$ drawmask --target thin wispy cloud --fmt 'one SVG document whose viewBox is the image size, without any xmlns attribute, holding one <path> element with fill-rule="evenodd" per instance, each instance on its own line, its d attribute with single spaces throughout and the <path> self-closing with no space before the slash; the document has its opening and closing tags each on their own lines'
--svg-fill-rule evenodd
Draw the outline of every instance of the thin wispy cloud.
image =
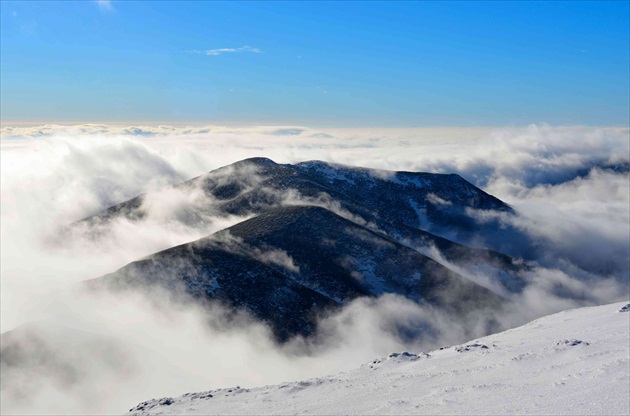
<svg viewBox="0 0 630 416">
<path fill-rule="evenodd" d="M 113 10 L 113 7 L 111 3 L 111 0 L 96 0 L 96 2 L 100 9 L 103 10 L 109 11 Z"/>
<path fill-rule="evenodd" d="M 208 56 L 216 56 L 220 55 L 224 53 L 238 53 L 242 52 L 263 53 L 259 48 L 248 46 L 243 46 L 238 48 L 221 48 L 205 50 L 196 50 L 190 51 L 190 53 L 207 55 Z"/>
</svg>

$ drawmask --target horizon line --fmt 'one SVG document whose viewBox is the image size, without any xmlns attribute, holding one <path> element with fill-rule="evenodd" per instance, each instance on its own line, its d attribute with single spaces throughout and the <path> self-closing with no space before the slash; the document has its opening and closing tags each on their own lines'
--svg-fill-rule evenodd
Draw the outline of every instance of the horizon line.
<svg viewBox="0 0 630 416">
<path fill-rule="evenodd" d="M 354 123 L 342 124 L 333 123 L 329 124 L 309 123 L 250 122 L 210 121 L 190 120 L 186 121 L 178 120 L 165 120 L 161 121 L 149 120 L 141 120 L 119 121 L 111 121 L 0 121 L 0 128 L 9 127 L 29 127 L 50 125 L 63 126 L 95 125 L 132 126 L 146 125 L 151 126 L 207 126 L 230 127 L 296 127 L 346 129 L 367 129 L 371 128 L 386 129 L 420 129 L 451 128 L 473 129 L 526 127 L 531 125 L 542 126 L 546 125 L 556 127 L 609 127 L 630 128 L 630 123 L 626 124 L 554 124 L 542 121 L 526 123 L 493 124 L 482 124 L 478 125 L 462 124 L 408 125 L 399 125 L 387 123 L 379 124 L 358 125 Z"/>
</svg>

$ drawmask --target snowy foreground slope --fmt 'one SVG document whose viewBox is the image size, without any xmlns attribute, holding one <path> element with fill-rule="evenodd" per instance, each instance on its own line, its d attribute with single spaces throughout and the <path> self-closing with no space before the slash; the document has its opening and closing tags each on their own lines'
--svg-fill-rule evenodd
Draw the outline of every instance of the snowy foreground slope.
<svg viewBox="0 0 630 416">
<path fill-rule="evenodd" d="M 630 414 L 630 408 L 630 333 L 630 304 L 624 303 L 570 310 L 542 318 L 518 328 L 427 353 L 410 353 L 392 354 L 387 358 L 375 360 L 355 370 L 321 378 L 250 389 L 237 387 L 146 401 L 129 411 L 134 415 L 184 414 L 514 414 Z"/>
</svg>

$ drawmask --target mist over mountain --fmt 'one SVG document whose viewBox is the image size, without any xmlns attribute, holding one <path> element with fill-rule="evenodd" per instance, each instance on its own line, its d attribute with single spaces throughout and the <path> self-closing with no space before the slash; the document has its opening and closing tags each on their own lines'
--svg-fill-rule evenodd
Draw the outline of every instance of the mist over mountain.
<svg viewBox="0 0 630 416">
<path fill-rule="evenodd" d="M 466 210 L 493 211 L 514 214 L 510 207 L 455 175 L 380 171 L 309 161 L 295 165 L 278 165 L 265 157 L 244 160 L 177 185 L 175 189 L 203 193 L 207 198 L 205 204 L 180 206 L 178 220 L 188 223 L 199 221 L 207 214 L 254 217 L 200 240 L 160 252 L 133 263 L 97 281 L 108 288 L 133 288 L 149 291 L 158 286 L 179 294 L 187 294 L 201 302 L 217 300 L 234 309 L 241 308 L 270 325 L 278 339 L 284 341 L 295 335 L 313 335 L 316 331 L 317 317 L 362 296 L 377 297 L 388 293 L 402 295 L 414 301 L 426 303 L 460 319 L 483 319 L 483 312 L 496 312 L 510 293 L 522 290 L 528 267 L 504 255 L 486 250 L 469 248 L 424 231 L 420 227 L 447 228 L 455 232 L 475 233 L 481 238 L 490 225 L 477 222 Z M 120 217 L 139 222 L 146 216 L 145 196 L 139 196 L 81 221 L 78 225 L 99 228 Z M 444 251 L 447 261 L 463 267 L 483 267 L 487 274 L 486 288 L 453 271 L 431 258 L 431 249 Z M 409 329 L 409 337 L 422 338 L 424 332 L 431 333 L 431 327 Z M 486 317 L 488 331 L 499 324 Z"/>
<path fill-rule="evenodd" d="M 630 410 L 630 375 L 627 368 L 629 351 L 628 302 L 572 310 L 545 317 L 509 331 L 495 334 L 459 345 L 447 346 L 432 351 L 394 352 L 385 357 L 376 358 L 351 371 L 309 379 L 255 388 L 235 386 L 146 400 L 129 409 L 128 415 L 184 414 L 283 414 L 289 406 L 293 413 L 342 414 L 510 414 L 516 411 L 525 414 L 627 414 Z"/>
<path fill-rule="evenodd" d="M 491 220 L 480 220 L 474 216 L 475 211 L 512 215 L 513 211 L 509 206 L 455 175 L 387 171 L 352 167 L 322 162 L 306 162 L 293 165 L 281 165 L 265 158 L 250 158 L 216 170 L 177 185 L 164 195 L 178 201 L 173 220 L 193 227 L 209 218 L 249 217 L 279 206 L 307 205 L 323 207 L 357 224 L 392 240 L 417 250 L 426 250 L 432 246 L 438 248 L 448 260 L 467 265 L 483 264 L 516 272 L 522 267 L 506 256 L 495 252 L 464 247 L 423 229 L 427 228 L 451 234 L 468 236 L 467 240 L 482 242 L 485 234 L 518 233 L 504 224 Z M 153 205 L 169 203 L 148 195 L 140 195 L 87 218 L 76 224 L 87 226 L 88 232 L 98 234 L 114 220 L 121 218 L 137 221 L 145 219 L 155 211 Z M 527 236 L 520 232 L 521 240 L 527 240 Z"/>
<path fill-rule="evenodd" d="M 294 206 L 274 209 L 201 240 L 161 252 L 132 264 L 104 278 L 107 288 L 134 287 L 150 291 L 153 285 L 188 293 L 197 298 L 222 300 L 234 308 L 245 308 L 258 318 L 270 324 L 281 341 L 296 335 L 311 335 L 314 331 L 315 317 L 333 307 L 339 307 L 360 296 L 378 296 L 388 293 L 399 294 L 417 301 L 422 300 L 463 317 L 469 312 L 497 308 L 501 303 L 501 297 L 469 281 L 422 254 L 386 239 L 323 208 L 317 207 Z M 416 337 L 423 333 L 420 328 Z"/>
<path fill-rule="evenodd" d="M 84 1 L 0 1 L 0 415 L 62 415 L 262 413 L 355 414 L 559 414 L 628 413 L 628 303 L 630 283 L 630 1 L 435 2 L 252 2 L 88 0 Z"/>
<path fill-rule="evenodd" d="M 2 413 L 121 413 L 142 400 L 237 385 L 253 387 L 338 373 L 395 351 L 425 351 L 456 344 L 560 310 L 625 300 L 629 292 L 628 249 L 628 132 L 625 128 L 554 127 L 542 125 L 492 131 L 480 129 L 372 131 L 295 128 L 168 128 L 89 126 L 35 128 L 15 128 L 2 144 L 2 353 Z M 86 281 L 117 290 L 83 290 Z"/>
</svg>

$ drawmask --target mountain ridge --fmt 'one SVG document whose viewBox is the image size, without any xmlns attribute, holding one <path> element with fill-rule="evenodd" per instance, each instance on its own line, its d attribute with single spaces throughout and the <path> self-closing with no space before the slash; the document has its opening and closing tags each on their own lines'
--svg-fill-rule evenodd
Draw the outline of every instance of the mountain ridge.
<svg viewBox="0 0 630 416">
<path fill-rule="evenodd" d="M 184 206 L 185 212 L 173 220 L 193 223 L 202 222 L 203 215 L 220 216 L 250 216 L 260 214 L 271 208 L 289 205 L 314 205 L 323 206 L 361 225 L 370 227 L 388 238 L 418 250 L 434 246 L 440 250 L 446 259 L 465 267 L 483 264 L 500 272 L 507 270 L 513 275 L 528 269 L 523 263 L 501 253 L 483 248 L 472 248 L 426 230 L 420 223 L 423 204 L 441 224 L 436 227 L 448 228 L 447 233 L 459 232 L 471 234 L 470 225 L 477 221 L 466 213 L 468 206 L 461 206 L 442 198 L 448 196 L 442 184 L 454 181 L 474 194 L 473 208 L 498 208 L 502 213 L 514 213 L 510 207 L 467 182 L 458 175 L 450 175 L 387 171 L 351 167 L 318 161 L 303 162 L 295 165 L 277 164 L 268 158 L 250 158 L 214 170 L 174 186 L 172 189 L 201 191 L 206 197 L 200 204 Z M 147 194 L 142 194 L 77 222 L 99 231 L 118 216 L 139 222 L 149 214 L 143 205 Z M 432 178 L 441 186 L 429 186 L 420 194 L 415 182 L 397 184 L 388 179 L 396 176 Z M 322 167 L 364 185 L 354 190 L 342 183 L 334 183 L 333 175 L 322 176 Z M 511 279 L 510 290 L 519 290 L 524 285 L 517 279 Z M 481 224 L 477 237 L 484 236 L 483 229 L 493 224 Z M 490 206 L 479 203 L 486 200 L 490 201 Z"/>
<path fill-rule="evenodd" d="M 206 237 L 159 252 L 132 263 L 113 273 L 91 281 L 90 286 L 122 289 L 161 286 L 177 293 L 186 293 L 197 299 L 222 301 L 234 308 L 243 308 L 271 326 L 279 340 L 285 340 L 294 335 L 311 335 L 315 330 L 315 313 L 342 306 L 349 301 L 364 296 L 376 297 L 388 293 L 398 294 L 419 302 L 427 302 L 443 309 L 444 313 L 464 315 L 469 311 L 496 309 L 504 302 L 501 297 L 453 272 L 423 254 L 384 237 L 320 207 L 308 206 L 291 206 L 276 208 Z"/>
</svg>

